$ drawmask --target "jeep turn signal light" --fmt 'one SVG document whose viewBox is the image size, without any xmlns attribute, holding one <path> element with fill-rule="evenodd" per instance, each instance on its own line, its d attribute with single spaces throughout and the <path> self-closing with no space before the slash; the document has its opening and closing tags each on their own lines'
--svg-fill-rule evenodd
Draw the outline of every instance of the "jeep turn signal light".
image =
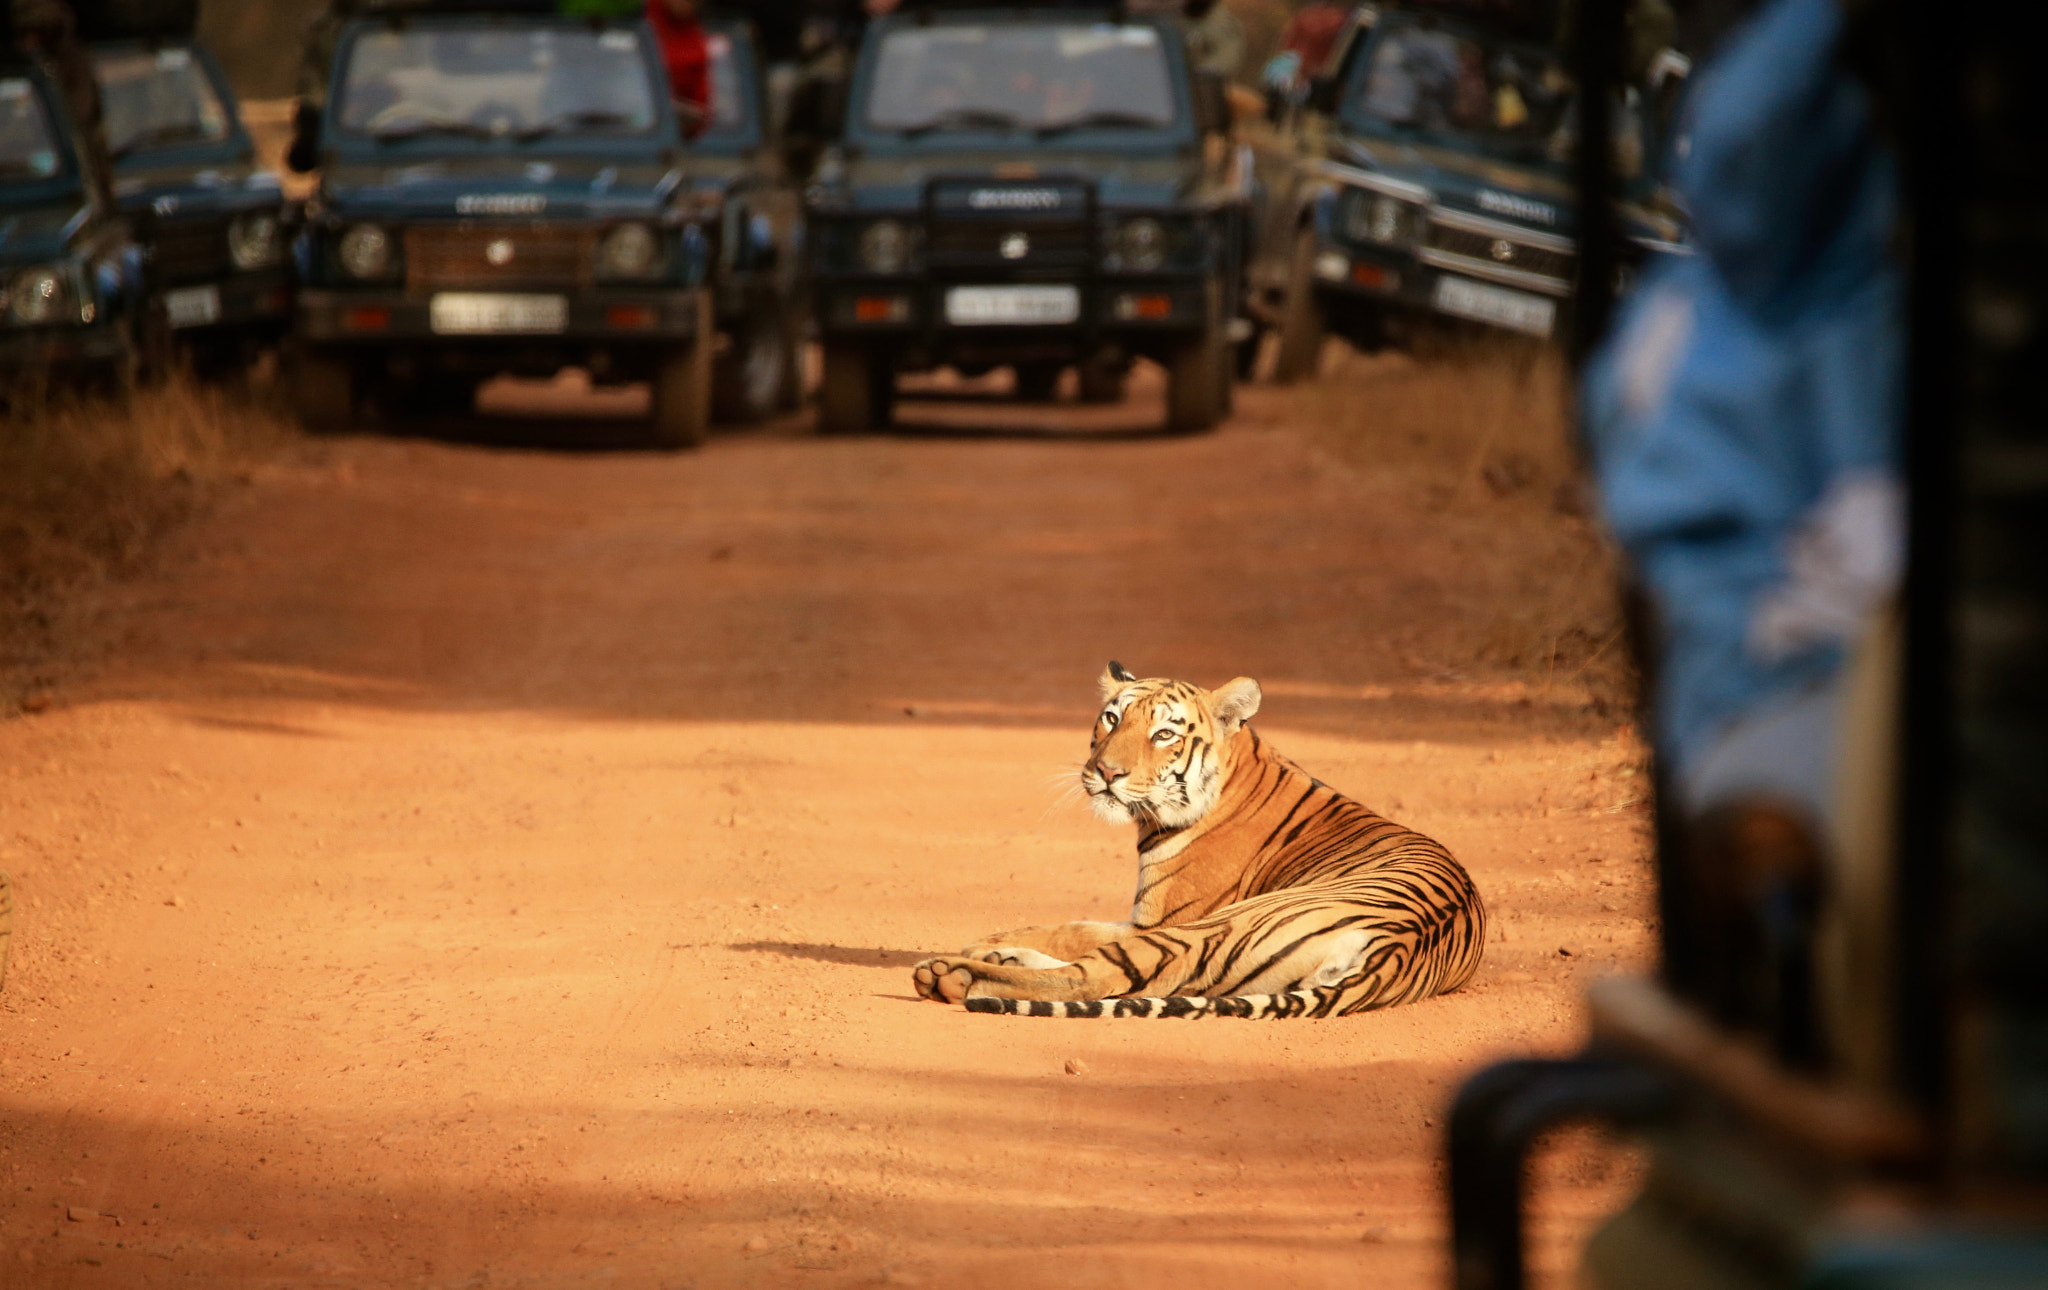
<svg viewBox="0 0 2048 1290">
<path fill-rule="evenodd" d="M 1173 311 L 1171 297 L 1165 294 L 1143 294 L 1128 293 L 1117 296 L 1114 309 L 1116 317 L 1121 320 L 1156 320 L 1170 317 Z"/>
<path fill-rule="evenodd" d="M 607 307 L 606 322 L 610 328 L 629 330 L 643 330 L 653 328 L 656 323 L 655 310 L 649 306 L 633 304 L 615 304 Z"/>
<path fill-rule="evenodd" d="M 343 325 L 345 330 L 359 332 L 388 330 L 391 319 L 391 312 L 387 307 L 371 306 L 361 306 L 349 309 L 343 316 Z"/>
<path fill-rule="evenodd" d="M 1395 272 L 1374 264 L 1363 262 L 1356 262 L 1352 267 L 1351 274 L 1352 280 L 1356 285 L 1369 289 L 1388 291 L 1398 290 L 1399 278 Z"/>
<path fill-rule="evenodd" d="M 855 298 L 853 307 L 854 321 L 862 323 L 882 323 L 907 321 L 910 315 L 909 300 L 900 296 L 864 296 Z"/>
</svg>

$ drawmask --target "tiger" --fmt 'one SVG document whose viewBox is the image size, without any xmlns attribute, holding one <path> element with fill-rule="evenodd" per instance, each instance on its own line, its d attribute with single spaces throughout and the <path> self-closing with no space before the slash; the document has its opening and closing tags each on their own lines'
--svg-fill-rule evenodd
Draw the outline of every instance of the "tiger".
<svg viewBox="0 0 2048 1290">
<path fill-rule="evenodd" d="M 1138 881 L 1129 922 L 1081 921 L 1009 931 L 914 965 L 913 984 L 920 997 L 977 1012 L 1048 1017 L 1338 1017 L 1455 991 L 1472 977 L 1482 957 L 1486 928 L 1485 905 L 1468 872 L 1442 845 L 1369 809 L 1317 780 L 1272 748 L 1250 724 L 1263 698 L 1257 681 L 1241 676 L 1212 691 L 1176 679 L 1140 679 L 1112 660 L 1099 680 L 1102 704 L 1079 780 L 1098 818 L 1136 825 Z"/>
</svg>

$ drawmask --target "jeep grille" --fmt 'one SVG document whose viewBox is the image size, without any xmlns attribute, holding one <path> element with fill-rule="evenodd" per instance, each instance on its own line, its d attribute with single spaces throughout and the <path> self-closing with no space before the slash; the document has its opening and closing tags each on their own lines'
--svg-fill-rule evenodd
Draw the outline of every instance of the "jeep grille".
<svg viewBox="0 0 2048 1290">
<path fill-rule="evenodd" d="M 230 265 L 224 221 L 216 218 L 157 223 L 148 231 L 151 250 L 150 275 L 156 283 L 175 283 L 216 278 L 226 272 Z"/>
<path fill-rule="evenodd" d="M 595 229 L 532 227 L 427 227 L 406 228 L 403 236 L 408 287 L 423 289 L 500 288 L 575 288 L 592 282 L 597 233 Z"/>
<path fill-rule="evenodd" d="M 1427 233 L 1427 246 L 1439 252 L 1569 283 L 1574 273 L 1574 256 L 1569 253 L 1534 245 L 1509 237 L 1498 236 L 1432 222 Z"/>
</svg>

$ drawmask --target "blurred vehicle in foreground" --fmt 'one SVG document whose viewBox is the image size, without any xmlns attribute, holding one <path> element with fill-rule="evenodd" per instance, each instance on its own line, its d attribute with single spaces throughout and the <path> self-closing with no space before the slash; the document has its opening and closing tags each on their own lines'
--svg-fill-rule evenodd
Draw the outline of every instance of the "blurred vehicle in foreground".
<svg viewBox="0 0 2048 1290">
<path fill-rule="evenodd" d="M 1654 980 L 1607 980 L 1588 993 L 1589 1047 L 1576 1058 L 1499 1063 L 1464 1084 L 1448 1124 L 1457 1287 L 1517 1290 L 1525 1284 L 1525 1156 L 1562 1122 L 1599 1121 L 1640 1136 L 1645 1161 L 1636 1195 L 1590 1239 L 1576 1283 L 1594 1290 L 2032 1290 L 2048 1283 L 2048 823 L 2039 782 L 2048 757 L 2048 502 L 2038 380 L 2048 306 L 2039 143 L 2048 111 L 2038 97 L 1986 89 L 2027 84 L 2035 56 L 2004 13 L 1974 0 L 1948 12 L 1937 37 L 1912 9 L 1813 0 L 1765 0 L 1706 58 L 1689 112 L 1692 146 L 1674 176 L 1692 216 L 1696 252 L 1648 271 L 1584 367 L 1578 401 L 1610 531 L 1629 558 L 1654 755 L 1659 963 Z M 1614 77 L 1596 34 L 1574 59 L 1588 86 Z M 1580 278 L 1582 320 L 1604 315 L 1602 273 Z M 1618 230 L 1592 225 L 1584 253 L 1597 264 Z M 1596 158 L 1585 157 L 1580 192 L 1605 192 Z"/>
<path fill-rule="evenodd" d="M 709 425 L 714 332 L 707 273 L 714 248 L 717 193 L 702 194 L 688 183 L 684 143 L 653 37 L 640 18 L 563 17 L 552 4 L 500 5 L 415 3 L 376 7 L 345 23 L 336 38 L 324 109 L 302 112 L 294 152 L 317 161 L 319 179 L 295 253 L 303 283 L 295 312 L 291 391 L 307 424 L 323 430 L 346 429 L 368 400 L 418 413 L 467 411 L 482 380 L 501 374 L 546 377 L 579 366 L 600 384 L 646 381 L 651 385 L 650 442 L 680 448 L 702 442 Z"/>
<path fill-rule="evenodd" d="M 1310 374 L 1327 331 L 1370 351 L 1384 346 L 1410 320 L 1445 319 L 1546 339 L 1560 334 L 1577 270 L 1579 213 L 1570 173 L 1577 140 L 1577 91 L 1559 53 L 1548 44 L 1481 21 L 1438 11 L 1382 10 L 1363 5 L 1340 40 L 1329 73 L 1313 81 L 1304 110 L 1288 112 L 1282 128 L 1257 150 L 1262 199 L 1247 308 L 1279 336 L 1275 375 L 1284 382 Z M 1632 91 L 1617 108 L 1616 151 L 1628 175 L 1623 213 L 1641 250 L 1672 249 L 1682 236 L 1677 215 L 1662 202 L 1645 160 L 1656 152 L 1655 116 Z M 1656 64 L 1663 101 L 1688 64 L 1672 54 Z"/>
<path fill-rule="evenodd" d="M 125 384 L 138 370 L 145 317 L 141 251 L 131 238 L 128 224 L 111 202 L 109 177 L 45 61 L 17 52 L 0 51 L 0 368 L 10 394 L 18 395 L 44 378 L 59 381 L 87 378 Z"/>
<path fill-rule="evenodd" d="M 1249 167 L 1227 140 L 1228 112 L 1221 78 L 1191 69 L 1181 31 L 1167 18 L 1130 16 L 1107 5 L 1004 9 L 923 8 L 870 21 L 847 87 L 816 91 L 791 127 L 829 140 L 808 192 L 809 245 L 824 366 L 817 417 L 826 433 L 860 432 L 889 423 L 897 374 L 949 366 L 969 375 L 1012 365 L 1023 398 L 1050 398 L 1065 367 L 1077 367 L 1083 400 L 1115 401 L 1134 358 L 1158 361 L 1167 371 L 1167 425 L 1177 431 L 1206 431 L 1228 413 L 1232 377 L 1231 344 L 1238 313 Z"/>
<path fill-rule="evenodd" d="M 208 51 L 189 36 L 95 42 L 90 50 L 103 108 L 102 128 L 114 169 L 114 193 L 146 250 L 151 305 L 201 377 L 233 375 L 245 370 L 260 349 L 277 345 L 289 321 L 291 297 L 286 204 L 276 174 L 259 168 L 232 89 Z"/>
</svg>

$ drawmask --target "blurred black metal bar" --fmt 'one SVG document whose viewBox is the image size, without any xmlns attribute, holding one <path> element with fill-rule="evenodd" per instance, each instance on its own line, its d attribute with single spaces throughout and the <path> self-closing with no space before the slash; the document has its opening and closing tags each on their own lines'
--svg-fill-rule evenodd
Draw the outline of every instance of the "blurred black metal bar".
<svg viewBox="0 0 2048 1290">
<path fill-rule="evenodd" d="M 1570 353 L 1575 366 L 1583 362 L 1605 332 L 1614 303 L 1620 247 L 1615 208 L 1616 180 L 1612 142 L 1615 91 L 1620 87 L 1625 0 L 1575 0 L 1569 35 L 1568 63 L 1578 87 L 1579 139 L 1574 161 L 1579 213 L 1579 271 L 1575 291 Z"/>
<path fill-rule="evenodd" d="M 1589 1120 L 1636 1128 L 1668 1116 L 1675 1099 L 1669 1082 L 1651 1071 L 1624 1061 L 1584 1057 L 1575 1059 L 1509 1061 L 1487 1068 L 1462 1086 L 1448 1120 L 1448 1146 L 1456 1290 L 1522 1290 L 1526 1281 L 1523 1211 L 1525 1162 L 1531 1148 L 1544 1133 L 1569 1123 Z"/>
<path fill-rule="evenodd" d="M 1907 569 L 1904 587 L 1904 647 L 1898 832 L 1895 1060 L 1902 1093 L 1935 1125 L 1944 1122 L 1952 1048 L 1949 929 L 1956 744 L 1953 630 L 1957 604 L 1955 535 L 1959 497 L 1958 357 L 1963 326 L 1960 306 L 1962 198 L 1970 144 L 1962 110 L 1964 33 L 1988 30 L 1986 7 L 1978 0 L 1936 22 L 1911 21 L 1911 57 L 1895 47 L 1881 63 L 1895 82 L 1888 102 L 1880 85 L 1880 105 L 1900 147 L 1908 248 L 1907 377 L 1904 459 L 1910 489 Z M 1902 42 L 1907 17 L 1900 0 L 1882 0 L 1878 16 L 1885 38 Z"/>
</svg>

